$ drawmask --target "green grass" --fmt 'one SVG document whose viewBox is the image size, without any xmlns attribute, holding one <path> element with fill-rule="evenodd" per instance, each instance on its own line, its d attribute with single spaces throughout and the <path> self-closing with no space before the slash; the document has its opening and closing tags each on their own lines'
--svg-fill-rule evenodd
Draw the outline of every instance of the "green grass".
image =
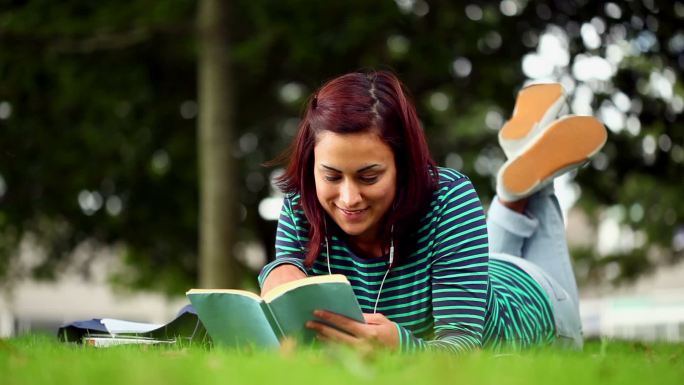
<svg viewBox="0 0 684 385">
<path fill-rule="evenodd" d="M 27 384 L 194 384 L 346 384 L 400 385 L 405 384 L 573 384 L 684 384 L 684 344 L 648 344 L 604 341 L 587 344 L 585 351 L 580 353 L 546 349 L 507 354 L 497 354 L 485 351 L 458 356 L 430 353 L 407 355 L 391 354 L 387 352 L 363 355 L 346 349 L 331 347 L 284 352 L 240 351 L 197 347 L 123 346 L 101 349 L 58 343 L 51 337 L 29 336 L 21 338 L 0 341 L 0 385 Z"/>
</svg>

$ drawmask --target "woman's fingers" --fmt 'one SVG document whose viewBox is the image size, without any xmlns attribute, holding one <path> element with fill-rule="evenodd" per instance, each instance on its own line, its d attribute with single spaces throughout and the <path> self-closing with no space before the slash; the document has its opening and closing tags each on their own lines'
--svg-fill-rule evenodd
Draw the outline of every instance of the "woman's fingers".
<svg viewBox="0 0 684 385">
<path fill-rule="evenodd" d="M 398 345 L 398 334 L 396 325 L 382 314 L 364 314 L 365 323 L 359 322 L 353 319 L 330 312 L 318 310 L 313 313 L 322 321 L 313 321 L 307 322 L 306 326 L 311 329 L 317 331 L 319 340 L 330 342 L 339 342 L 359 348 L 386 347 L 384 348 L 396 349 Z"/>
<path fill-rule="evenodd" d="M 319 318 L 334 326 L 338 329 L 343 330 L 352 335 L 356 336 L 363 337 L 367 335 L 367 325 L 347 317 L 334 313 L 326 311 L 320 310 L 314 311 L 314 315 Z"/>
<path fill-rule="evenodd" d="M 358 338 L 316 321 L 310 321 L 305 325 L 309 328 L 316 331 L 320 340 L 326 341 L 330 341 L 341 342 L 350 345 L 357 345 L 360 341 Z"/>
</svg>

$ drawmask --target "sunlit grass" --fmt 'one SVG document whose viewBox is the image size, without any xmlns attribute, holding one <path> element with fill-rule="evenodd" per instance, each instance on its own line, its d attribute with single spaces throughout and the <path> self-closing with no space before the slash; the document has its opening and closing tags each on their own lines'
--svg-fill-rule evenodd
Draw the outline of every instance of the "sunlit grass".
<svg viewBox="0 0 684 385">
<path fill-rule="evenodd" d="M 29 336 L 17 339 L 0 340 L 0 385 L 23 384 L 188 384 L 192 383 L 211 384 L 393 384 L 555 384 L 682 384 L 684 380 L 684 344 L 648 344 L 606 341 L 589 343 L 583 353 L 546 349 L 506 354 L 483 351 L 459 356 L 430 353 L 403 355 L 386 353 L 362 354 L 339 348 L 301 349 L 266 352 L 262 351 L 211 349 L 198 346 L 121 346 L 102 349 L 59 343 L 49 336 Z"/>
</svg>

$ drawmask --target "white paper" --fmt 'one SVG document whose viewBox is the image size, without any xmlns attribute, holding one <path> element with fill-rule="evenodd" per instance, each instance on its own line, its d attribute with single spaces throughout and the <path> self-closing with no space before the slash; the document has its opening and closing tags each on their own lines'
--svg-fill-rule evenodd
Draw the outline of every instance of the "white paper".
<svg viewBox="0 0 684 385">
<path fill-rule="evenodd" d="M 122 320 L 105 318 L 100 321 L 107 329 L 109 332 L 114 334 L 119 333 L 143 333 L 151 331 L 159 328 L 165 325 L 159 324 L 145 323 L 126 321 Z"/>
</svg>

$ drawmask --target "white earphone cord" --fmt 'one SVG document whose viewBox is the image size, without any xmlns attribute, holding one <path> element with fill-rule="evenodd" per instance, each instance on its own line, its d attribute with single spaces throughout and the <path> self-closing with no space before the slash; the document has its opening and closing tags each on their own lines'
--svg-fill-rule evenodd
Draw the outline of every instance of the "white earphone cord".
<svg viewBox="0 0 684 385">
<path fill-rule="evenodd" d="M 375 301 L 375 306 L 373 306 L 373 313 L 378 313 L 378 304 L 380 301 L 380 294 L 382 294 L 382 288 L 385 284 L 385 280 L 387 279 L 387 275 L 392 267 L 392 262 L 394 262 L 394 226 L 393 224 L 390 230 L 390 242 L 389 259 L 389 263 L 387 267 L 387 270 L 380 283 L 380 287 L 378 290 L 378 295 Z M 330 268 L 330 247 L 328 243 L 328 235 L 326 230 L 325 241 L 325 256 L 328 261 L 328 274 L 332 274 L 332 270 Z"/>
<path fill-rule="evenodd" d="M 390 270 L 391 269 L 394 257 L 393 231 L 393 227 L 392 225 L 391 232 L 390 246 L 389 261 L 388 268 L 382 279 L 381 284 L 379 288 L 378 293 L 373 311 L 373 313 L 377 313 L 377 309 L 380 297 L 384 283 Z"/>
</svg>

